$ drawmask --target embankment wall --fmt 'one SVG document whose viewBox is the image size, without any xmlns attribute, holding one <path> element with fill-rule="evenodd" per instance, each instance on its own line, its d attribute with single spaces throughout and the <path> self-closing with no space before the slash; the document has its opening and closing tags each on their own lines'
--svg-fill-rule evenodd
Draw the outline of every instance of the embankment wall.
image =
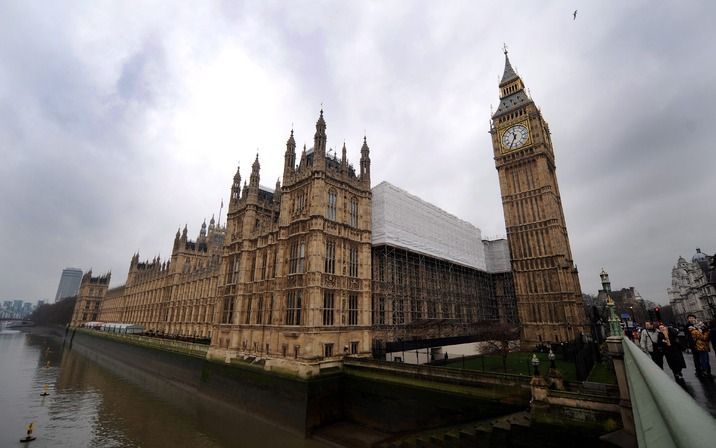
<svg viewBox="0 0 716 448">
<path fill-rule="evenodd" d="M 404 367 L 366 362 L 346 362 L 343 367 L 306 379 L 294 375 L 266 371 L 262 366 L 234 360 L 229 364 L 206 359 L 199 353 L 190 354 L 160 349 L 158 345 L 149 346 L 94 332 L 73 330 L 68 337 L 70 348 L 101 365 L 123 372 L 130 370 L 150 388 L 159 377 L 192 394 L 200 394 L 240 408 L 294 431 L 308 436 L 318 427 L 338 421 L 350 421 L 389 433 L 415 430 L 502 415 L 529 407 L 530 390 L 521 382 L 497 376 L 480 381 L 473 376 L 459 378 L 454 374 L 436 375 L 425 369 L 421 372 L 414 372 Z"/>
</svg>

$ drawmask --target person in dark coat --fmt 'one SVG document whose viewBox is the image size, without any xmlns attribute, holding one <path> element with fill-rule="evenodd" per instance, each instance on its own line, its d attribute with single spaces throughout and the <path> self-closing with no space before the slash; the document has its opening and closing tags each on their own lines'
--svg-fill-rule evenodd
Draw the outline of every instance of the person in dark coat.
<svg viewBox="0 0 716 448">
<path fill-rule="evenodd" d="M 695 371 L 697 377 L 701 377 L 701 372 L 698 355 L 696 349 L 695 345 L 695 341 L 691 333 L 690 328 L 692 326 L 697 322 L 696 316 L 690 313 L 687 317 L 687 324 L 683 328 L 686 338 L 688 348 L 692 355 L 693 362 Z"/>
<path fill-rule="evenodd" d="M 687 367 L 682 353 L 682 349 L 677 342 L 677 331 L 673 328 L 660 324 L 658 330 L 658 338 L 657 345 L 666 359 L 668 365 L 674 375 L 674 379 L 677 381 L 683 381 L 682 370 Z"/>
</svg>

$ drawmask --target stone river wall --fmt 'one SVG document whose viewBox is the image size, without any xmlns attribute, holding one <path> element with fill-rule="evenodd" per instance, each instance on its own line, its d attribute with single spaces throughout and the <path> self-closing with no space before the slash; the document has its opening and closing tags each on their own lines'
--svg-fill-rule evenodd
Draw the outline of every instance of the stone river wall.
<svg viewBox="0 0 716 448">
<path fill-rule="evenodd" d="M 349 421 L 389 433 L 409 431 L 508 414 L 529 408 L 530 390 L 524 379 L 507 375 L 461 375 L 438 368 L 397 365 L 367 361 L 347 361 L 339 368 L 326 369 L 310 379 L 279 372 L 267 372 L 261 364 L 233 359 L 229 364 L 207 359 L 202 348 L 169 341 L 128 338 L 86 330 L 71 330 L 65 339 L 71 349 L 110 369 L 126 373 L 130 371 L 133 377 L 150 388 L 160 379 L 192 394 L 200 394 L 248 411 L 281 426 L 308 436 L 318 427 L 340 421 Z"/>
</svg>

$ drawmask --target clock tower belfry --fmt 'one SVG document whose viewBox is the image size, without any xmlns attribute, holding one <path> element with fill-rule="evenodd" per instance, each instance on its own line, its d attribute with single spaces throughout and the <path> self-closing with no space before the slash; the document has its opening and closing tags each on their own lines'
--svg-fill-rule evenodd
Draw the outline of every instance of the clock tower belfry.
<svg viewBox="0 0 716 448">
<path fill-rule="evenodd" d="M 571 341 L 589 332 L 583 307 L 578 272 L 573 262 L 556 174 L 555 160 L 549 128 L 540 111 L 526 92 L 523 81 L 513 69 L 505 48 L 505 69 L 499 85 L 500 93 L 499 107 L 492 117 L 490 132 L 492 139 L 495 163 L 499 178 L 508 241 L 510 248 L 519 320 L 522 327 L 522 342 L 528 346 L 546 342 L 558 342 Z"/>
</svg>

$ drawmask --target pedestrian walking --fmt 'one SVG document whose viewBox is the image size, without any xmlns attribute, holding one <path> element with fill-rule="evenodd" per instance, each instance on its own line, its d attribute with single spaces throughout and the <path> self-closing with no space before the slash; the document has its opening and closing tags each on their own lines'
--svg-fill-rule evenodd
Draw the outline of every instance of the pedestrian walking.
<svg viewBox="0 0 716 448">
<path fill-rule="evenodd" d="M 686 366 L 682 353 L 682 349 L 677 342 L 677 331 L 673 328 L 667 327 L 663 324 L 660 324 L 657 334 L 658 336 L 657 344 L 663 353 L 669 367 L 673 371 L 675 381 L 683 381 L 682 371 Z"/>
<path fill-rule="evenodd" d="M 699 377 L 708 378 L 712 378 L 709 358 L 710 346 L 710 332 L 706 325 L 700 321 L 696 321 L 691 324 L 688 329 L 694 342 L 694 357 L 698 366 L 696 374 Z"/>
<path fill-rule="evenodd" d="M 685 335 L 686 339 L 687 346 L 690 351 L 692 355 L 693 362 L 697 377 L 701 377 L 701 372 L 695 348 L 695 342 L 690 332 L 689 327 L 696 323 L 697 319 L 695 315 L 691 314 L 687 316 L 687 324 L 683 327 L 683 331 Z"/>
<path fill-rule="evenodd" d="M 716 353 L 716 319 L 712 319 L 710 322 L 709 330 L 710 334 L 710 339 L 711 345 L 715 353 Z"/>
<path fill-rule="evenodd" d="M 658 333 L 651 321 L 650 323 L 648 320 L 645 324 L 645 328 L 641 333 L 639 343 L 641 348 L 645 353 L 649 354 L 652 359 L 659 367 L 663 369 L 663 361 L 664 355 L 660 346 L 657 344 L 658 340 Z"/>
</svg>

